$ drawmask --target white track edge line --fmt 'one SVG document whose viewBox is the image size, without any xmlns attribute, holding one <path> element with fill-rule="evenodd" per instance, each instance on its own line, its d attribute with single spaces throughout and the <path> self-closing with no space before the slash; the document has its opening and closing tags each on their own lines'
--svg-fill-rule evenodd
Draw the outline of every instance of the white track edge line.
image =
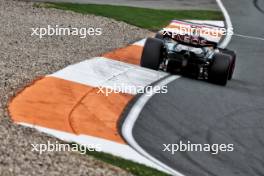
<svg viewBox="0 0 264 176">
<path fill-rule="evenodd" d="M 251 36 L 239 34 L 234 33 L 236 34 L 232 34 L 235 36 L 248 39 L 259 40 L 264 41 L 264 38 L 260 37 Z"/>
<path fill-rule="evenodd" d="M 101 151 L 97 152 L 102 152 L 110 154 L 119 157 L 138 163 L 152 168 L 160 168 L 157 170 L 160 170 L 166 172 L 165 170 L 148 159 L 139 153 L 130 146 L 126 144 L 122 144 L 109 140 L 101 138 L 83 134 L 75 135 L 77 134 L 72 134 L 68 132 L 64 132 L 59 130 L 52 129 L 36 125 L 22 122 L 15 122 L 18 124 L 26 127 L 33 128 L 40 132 L 42 132 L 52 137 L 55 137 L 61 140 L 68 142 L 73 142 L 77 143 L 81 145 L 100 144 L 101 146 Z"/>
<path fill-rule="evenodd" d="M 149 95 L 143 94 L 137 101 L 130 110 L 126 118 L 125 119 L 121 128 L 121 132 L 124 138 L 125 138 L 129 145 L 131 145 L 133 148 L 144 156 L 168 171 L 171 174 L 177 176 L 184 176 L 183 174 L 170 167 L 153 157 L 142 148 L 140 146 L 136 141 L 133 136 L 133 133 L 132 133 L 134 125 L 140 113 L 145 105 L 148 101 L 154 94 L 153 92 L 151 95 Z M 227 31 L 228 31 L 233 28 L 230 16 L 229 15 L 221 0 L 216 0 L 216 1 L 224 16 L 226 23 L 226 27 Z M 173 81 L 181 77 L 174 76 L 170 76 L 158 83 L 159 86 L 168 84 Z M 232 35 L 227 34 L 226 36 L 219 46 L 221 48 L 226 48 L 229 43 L 230 43 L 232 36 Z"/>
<path fill-rule="evenodd" d="M 156 93 L 152 92 L 150 95 L 144 94 L 139 98 L 135 104 L 131 109 L 124 122 L 121 130 L 123 136 L 132 147 L 137 151 L 147 158 L 166 170 L 171 174 L 178 176 L 184 176 L 179 172 L 164 164 L 153 157 L 149 154 L 142 148 L 140 146 L 136 141 L 133 136 L 132 131 L 135 123 L 141 111 L 150 98 Z M 161 86 L 166 85 L 175 80 L 179 78 L 179 76 L 177 76 L 173 75 L 175 76 L 170 76 L 156 84 L 161 87 Z"/>
<path fill-rule="evenodd" d="M 233 27 L 230 16 L 229 15 L 221 0 L 216 0 L 216 1 L 224 16 L 226 24 L 226 27 L 227 31 L 232 31 L 233 29 Z M 226 48 L 227 46 L 230 42 L 232 38 L 232 35 L 227 32 L 226 36 L 222 42 L 220 43 L 219 47 L 222 48 Z"/>
</svg>

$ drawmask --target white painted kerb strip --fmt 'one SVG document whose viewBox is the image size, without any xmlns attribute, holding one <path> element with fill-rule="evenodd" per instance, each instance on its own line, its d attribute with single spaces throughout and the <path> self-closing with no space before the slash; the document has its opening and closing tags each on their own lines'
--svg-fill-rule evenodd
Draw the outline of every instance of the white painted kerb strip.
<svg viewBox="0 0 264 176">
<path fill-rule="evenodd" d="M 212 25 L 222 27 L 223 27 L 224 29 L 225 25 L 223 21 L 208 20 L 207 20 L 186 20 L 194 23 L 204 24 L 208 25 Z"/>
<path fill-rule="evenodd" d="M 161 71 L 157 71 L 141 67 L 136 65 L 124 63 L 119 61 L 109 59 L 102 57 L 96 57 L 67 67 L 49 76 L 51 76 L 78 83 L 94 87 L 103 87 L 112 89 L 117 90 L 122 90 L 118 92 L 131 94 L 135 95 L 140 88 L 143 88 L 152 83 L 168 75 L 169 74 Z"/>
<path fill-rule="evenodd" d="M 149 167 L 155 168 L 161 171 L 166 172 L 164 169 L 154 163 L 138 153 L 128 145 L 118 143 L 108 140 L 91 136 L 85 135 L 76 135 L 69 133 L 43 127 L 30 124 L 26 123 L 17 123 L 21 125 L 28 127 L 33 128 L 41 132 L 43 132 L 50 135 L 67 142 L 74 142 L 82 145 L 86 145 L 88 146 L 92 144 L 96 145 L 99 144 L 101 148 L 102 152 L 108 153 L 113 155 L 116 156 L 120 157 L 145 165 Z"/>
</svg>

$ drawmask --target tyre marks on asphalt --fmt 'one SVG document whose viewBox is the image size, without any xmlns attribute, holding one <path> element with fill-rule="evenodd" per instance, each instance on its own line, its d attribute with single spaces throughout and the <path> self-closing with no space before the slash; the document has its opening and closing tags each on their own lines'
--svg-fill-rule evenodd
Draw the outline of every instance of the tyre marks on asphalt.
<svg viewBox="0 0 264 176">
<path fill-rule="evenodd" d="M 264 9 L 261 8 L 259 4 L 259 0 L 253 0 L 253 3 L 256 9 L 260 12 L 264 14 Z"/>
</svg>

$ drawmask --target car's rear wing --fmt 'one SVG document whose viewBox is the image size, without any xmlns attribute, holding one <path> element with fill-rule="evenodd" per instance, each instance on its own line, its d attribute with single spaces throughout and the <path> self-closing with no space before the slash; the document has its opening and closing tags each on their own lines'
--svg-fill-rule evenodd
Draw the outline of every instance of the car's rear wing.
<svg viewBox="0 0 264 176">
<path fill-rule="evenodd" d="M 176 36 L 177 41 L 177 36 L 188 36 L 191 38 L 197 38 L 204 40 L 201 42 L 199 41 L 198 43 L 215 43 L 216 45 L 219 43 L 223 36 L 227 34 L 226 28 L 214 25 L 197 23 L 186 21 L 177 20 L 173 20 L 170 24 L 161 31 L 164 35 L 169 32 L 171 36 L 172 35 Z M 197 40 L 193 40 L 196 42 L 195 45 L 197 45 Z M 178 37 L 180 39 L 182 38 Z M 190 44 L 192 43 L 187 43 Z"/>
</svg>

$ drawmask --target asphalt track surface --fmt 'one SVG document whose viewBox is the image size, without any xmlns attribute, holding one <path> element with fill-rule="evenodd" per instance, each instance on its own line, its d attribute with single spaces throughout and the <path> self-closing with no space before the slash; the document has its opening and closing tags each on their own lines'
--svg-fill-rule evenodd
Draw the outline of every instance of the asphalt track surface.
<svg viewBox="0 0 264 176">
<path fill-rule="evenodd" d="M 155 94 L 145 106 L 134 126 L 133 133 L 135 139 L 141 147 L 154 157 L 183 174 L 189 176 L 264 176 L 264 40 L 260 39 L 264 37 L 264 4 L 263 0 L 224 0 L 223 2 L 231 18 L 236 36 L 235 34 L 227 48 L 237 51 L 237 64 L 233 80 L 225 87 L 215 85 L 205 82 L 183 78 L 176 79 L 168 85 L 168 94 Z M 177 152 L 173 155 L 168 152 L 163 152 L 163 144 L 170 144 L 179 143 L 180 140 L 185 142 L 189 141 L 199 144 L 234 144 L 234 152 L 221 152 L 217 155 L 213 155 L 208 152 Z"/>
</svg>

